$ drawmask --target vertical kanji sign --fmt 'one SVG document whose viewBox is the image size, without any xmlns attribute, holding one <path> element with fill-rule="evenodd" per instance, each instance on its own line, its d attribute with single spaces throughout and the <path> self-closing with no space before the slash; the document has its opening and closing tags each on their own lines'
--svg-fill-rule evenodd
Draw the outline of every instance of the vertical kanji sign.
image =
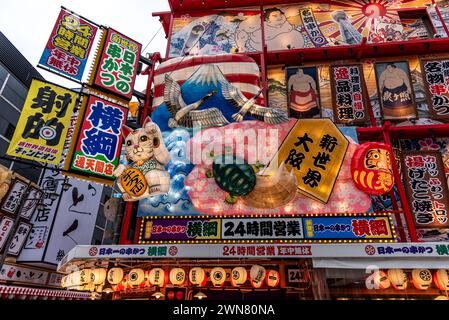
<svg viewBox="0 0 449 320">
<path fill-rule="evenodd" d="M 288 171 L 293 171 L 297 179 L 298 192 L 324 203 L 328 202 L 330 196 L 348 147 L 349 142 L 330 119 L 300 119 L 290 131 L 278 151 L 277 156 L 277 164 L 279 168 L 283 163 Z"/>
<path fill-rule="evenodd" d="M 95 96 L 89 96 L 85 109 L 84 115 L 77 139 L 74 143 L 72 149 L 66 162 L 66 169 L 79 174 L 89 177 L 96 177 L 98 181 L 111 184 L 114 179 L 113 172 L 118 164 L 121 150 L 122 140 L 121 127 L 125 124 L 127 116 L 128 109 Z"/>
<path fill-rule="evenodd" d="M 366 106 L 368 101 L 364 83 L 363 68 L 361 64 L 353 64 L 351 65 L 334 65 L 330 67 L 330 73 L 332 97 L 334 113 L 334 118 L 337 123 L 349 123 L 354 124 L 368 122 L 369 116 Z"/>
<path fill-rule="evenodd" d="M 12 241 L 8 249 L 8 255 L 17 256 L 19 255 L 24 245 L 27 238 L 32 227 L 32 225 L 28 223 L 22 222 L 21 222 L 18 227 L 15 233 Z"/>
<path fill-rule="evenodd" d="M 81 82 L 83 74 L 88 58 L 98 27 L 82 18 L 74 13 L 62 8 L 46 46 L 39 62 L 39 66 L 48 70 L 69 78 L 74 81 Z"/>
<path fill-rule="evenodd" d="M 402 160 L 402 167 L 409 204 L 415 219 L 415 225 L 419 227 L 449 227 L 448 213 L 449 207 L 449 194 L 444 172 L 444 168 L 440 153 L 437 151 L 412 151 L 403 153 Z"/>
<path fill-rule="evenodd" d="M 70 122 L 70 118 L 74 109 L 76 102 L 77 93 L 62 87 L 46 82 L 34 79 L 29 90 L 22 110 L 21 115 L 12 139 L 7 150 L 8 155 L 51 164 L 58 164 L 61 157 L 65 139 Z"/>
<path fill-rule="evenodd" d="M 428 108 L 432 118 L 441 120 L 445 119 L 449 119 L 449 57 L 444 59 L 425 59 L 421 60 L 421 64 L 425 90 L 426 88 L 426 95 L 428 104 Z"/>
<path fill-rule="evenodd" d="M 25 180 L 21 179 L 16 176 L 12 181 L 8 192 L 5 197 L 1 200 L 0 205 L 0 212 L 8 215 L 15 216 L 20 206 L 22 199 L 26 195 L 28 184 Z"/>
<path fill-rule="evenodd" d="M 140 58 L 141 44 L 127 37 L 112 29 L 108 29 L 104 43 L 102 53 L 99 59 L 96 63 L 96 72 L 91 84 L 99 88 L 129 100 L 131 99 L 134 86 L 135 79 L 137 75 L 137 66 Z"/>
</svg>

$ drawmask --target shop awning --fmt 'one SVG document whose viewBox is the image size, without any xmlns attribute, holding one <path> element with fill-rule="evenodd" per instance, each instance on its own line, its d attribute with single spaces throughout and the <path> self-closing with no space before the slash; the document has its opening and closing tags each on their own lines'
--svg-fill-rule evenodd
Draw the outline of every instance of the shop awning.
<svg viewBox="0 0 449 320">
<path fill-rule="evenodd" d="M 0 294 L 3 299 L 29 299 L 36 298 L 34 299 L 63 300 L 85 300 L 91 298 L 91 294 L 86 292 L 79 292 L 60 290 L 54 290 L 37 288 L 33 288 L 16 286 L 12 286 L 0 285 Z"/>
<path fill-rule="evenodd" d="M 417 268 L 432 269 L 446 269 L 449 265 L 449 259 L 433 258 L 420 259 L 418 258 L 372 258 L 368 259 L 364 258 L 313 258 L 313 264 L 314 268 L 327 268 L 350 269 L 361 269 L 365 270 L 369 268 L 389 269 L 390 268 L 413 269 Z"/>
</svg>

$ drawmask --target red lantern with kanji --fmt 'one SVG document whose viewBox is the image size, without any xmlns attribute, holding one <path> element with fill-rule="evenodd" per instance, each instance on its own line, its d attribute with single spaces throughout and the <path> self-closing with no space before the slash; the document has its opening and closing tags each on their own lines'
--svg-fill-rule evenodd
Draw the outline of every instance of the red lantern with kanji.
<svg viewBox="0 0 449 320">
<path fill-rule="evenodd" d="M 372 142 L 366 142 L 359 146 L 353 155 L 351 162 L 351 172 L 353 180 L 357 188 L 370 195 L 382 195 L 388 193 L 394 187 L 394 179 L 391 162 L 393 158 L 393 154 L 389 145 L 384 143 Z"/>
</svg>

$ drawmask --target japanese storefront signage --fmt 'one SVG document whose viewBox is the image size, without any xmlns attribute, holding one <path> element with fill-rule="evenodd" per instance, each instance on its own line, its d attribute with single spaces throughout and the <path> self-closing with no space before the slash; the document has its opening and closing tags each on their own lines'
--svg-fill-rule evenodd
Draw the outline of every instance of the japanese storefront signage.
<svg viewBox="0 0 449 320">
<path fill-rule="evenodd" d="M 11 218 L 6 216 L 2 216 L 4 217 L 0 217 L 0 252 L 2 251 L 4 246 L 13 227 L 14 223 L 14 219 Z"/>
<path fill-rule="evenodd" d="M 300 119 L 290 131 L 279 149 L 277 156 L 279 166 L 284 163 L 286 169 L 295 173 L 297 179 L 298 191 L 307 196 L 325 203 L 328 201 L 345 155 L 349 142 L 330 119 Z"/>
<path fill-rule="evenodd" d="M 37 269 L 31 268 L 15 265 L 3 264 L 0 274 L 0 280 L 6 281 L 10 281 L 33 284 L 46 285 L 48 276 L 48 272 Z"/>
<path fill-rule="evenodd" d="M 312 218 L 303 218 L 306 239 L 352 239 L 356 238 L 369 239 L 386 239 L 395 240 L 395 233 L 391 219 L 391 215 L 387 214 L 384 215 L 380 214 L 375 216 L 335 216 L 325 217 L 316 216 Z"/>
<path fill-rule="evenodd" d="M 430 60 L 426 59 L 421 60 L 422 71 L 423 73 L 424 86 L 426 90 L 426 94 L 429 111 L 434 119 L 449 119 L 449 58 L 444 59 L 432 59 Z"/>
<path fill-rule="evenodd" d="M 369 215 L 364 214 L 339 215 L 272 217 L 259 217 L 237 218 L 232 216 L 226 217 L 179 217 L 167 218 L 147 217 L 143 218 L 141 226 L 141 233 L 139 239 L 140 243 L 161 243 L 175 241 L 191 242 L 200 243 L 204 241 L 215 240 L 219 242 L 248 242 L 253 240 L 266 241 L 276 240 L 283 241 L 293 240 L 298 242 L 305 241 L 337 240 L 360 241 L 364 239 L 378 239 L 394 241 L 395 235 L 390 214 L 384 214 Z"/>
<path fill-rule="evenodd" d="M 112 93 L 129 100 L 131 99 L 134 86 L 135 79 L 137 75 L 137 66 L 140 58 L 141 44 L 127 37 L 112 29 L 108 29 L 100 58 L 96 61 L 95 72 L 93 79 L 91 79 L 91 84 Z"/>
<path fill-rule="evenodd" d="M 51 35 L 39 62 L 39 66 L 71 79 L 80 83 L 85 68 L 92 45 L 94 39 L 98 28 L 93 24 L 75 14 L 62 8 L 54 27 Z"/>
<path fill-rule="evenodd" d="M 70 120 L 76 101 L 76 92 L 64 88 L 53 84 L 35 79 L 34 78 L 32 83 L 22 110 L 21 115 L 12 139 L 7 150 L 7 154 L 13 156 L 46 163 L 55 164 L 59 163 Z"/>
<path fill-rule="evenodd" d="M 415 218 L 415 225 L 419 227 L 449 227 L 448 213 L 449 207 L 449 194 L 444 172 L 444 168 L 440 153 L 437 151 L 411 151 L 403 153 L 402 160 L 402 168 L 407 192 L 408 200 Z"/>
<path fill-rule="evenodd" d="M 18 227 L 15 233 L 12 241 L 9 247 L 8 251 L 8 255 L 18 256 L 20 253 L 24 245 L 27 238 L 32 227 L 29 223 L 21 222 Z"/>
<path fill-rule="evenodd" d="M 92 179 L 102 182 L 112 184 L 114 179 L 113 172 L 118 164 L 122 142 L 121 126 L 125 124 L 127 116 L 128 109 L 95 96 L 89 96 L 85 109 L 83 120 L 80 123 L 80 128 L 78 138 L 74 143 L 66 162 L 65 169 L 77 174 L 78 173 L 86 177 L 92 177 Z"/>
<path fill-rule="evenodd" d="M 24 202 L 22 209 L 20 213 L 20 216 L 25 219 L 28 220 L 31 218 L 35 211 L 38 205 L 43 194 L 43 193 L 39 188 L 39 187 L 31 185 L 29 188 L 27 198 Z"/>
<path fill-rule="evenodd" d="M 444 262 L 449 256 L 449 244 L 433 242 L 427 243 L 372 243 L 367 244 L 318 244 L 314 243 L 308 244 L 284 244 L 275 243 L 263 244 L 259 243 L 253 244 L 165 244 L 139 245 L 79 246 L 72 249 L 58 265 L 58 271 L 63 272 L 75 262 L 90 259 L 110 258 L 127 259 L 146 259 L 154 257 L 161 257 L 169 259 L 190 258 L 204 258 L 208 259 L 215 258 L 231 259 L 252 257 L 257 258 L 276 258 L 287 259 L 310 258 L 365 258 L 368 264 L 372 257 L 423 258 L 435 257 Z"/>
<path fill-rule="evenodd" d="M 15 177 L 11 183 L 11 185 L 7 194 L 0 203 L 0 212 L 10 215 L 15 215 L 20 206 L 20 203 L 23 197 L 26 196 L 27 187 L 28 183 L 21 179 Z"/>
<path fill-rule="evenodd" d="M 304 28 L 311 40 L 315 47 L 320 47 L 324 46 L 328 44 L 328 42 L 322 33 L 314 16 L 313 13 L 312 9 L 308 8 L 304 9 L 300 9 L 299 11 L 302 22 L 303 22 Z"/>
<path fill-rule="evenodd" d="M 363 72 L 363 68 L 361 64 L 355 64 L 351 65 L 334 65 L 330 67 L 330 73 L 332 97 L 334 113 L 334 118 L 337 123 L 363 123 L 368 121 L 369 117 L 366 106 L 367 104 L 367 94 L 365 88 Z"/>
</svg>

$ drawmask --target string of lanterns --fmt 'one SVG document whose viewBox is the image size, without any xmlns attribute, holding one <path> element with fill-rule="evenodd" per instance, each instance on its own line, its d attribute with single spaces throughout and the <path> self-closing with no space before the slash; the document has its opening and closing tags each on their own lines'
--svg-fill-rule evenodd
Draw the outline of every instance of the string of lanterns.
<svg viewBox="0 0 449 320">
<path fill-rule="evenodd" d="M 405 271 L 401 269 L 390 269 L 386 272 L 381 270 L 375 272 L 366 279 L 366 286 L 370 289 L 387 289 L 391 287 L 397 290 L 406 290 L 410 282 L 417 290 L 426 290 L 430 288 L 433 282 L 439 290 L 447 292 L 449 289 L 449 269 L 438 269 L 433 273 L 428 269 L 412 269 L 410 280 Z M 371 285 L 374 284 L 374 287 Z"/>
<path fill-rule="evenodd" d="M 244 285 L 249 279 L 249 283 L 255 288 L 261 288 L 264 284 L 268 287 L 274 288 L 278 286 L 280 281 L 280 275 L 279 271 L 272 269 L 266 270 L 265 267 L 258 265 L 253 265 L 249 271 L 244 267 L 235 267 L 228 273 L 223 267 L 215 267 L 209 270 L 199 267 L 192 267 L 187 273 L 184 268 L 178 267 L 173 268 L 168 271 L 158 267 L 146 271 L 140 268 L 131 269 L 126 275 L 122 268 L 115 267 L 108 270 L 104 268 L 86 269 L 74 272 L 62 278 L 62 287 L 74 290 L 102 292 L 101 291 L 106 282 L 111 285 L 112 291 L 116 292 L 130 289 L 150 287 L 164 287 L 169 283 L 174 286 L 192 285 L 193 286 L 204 287 L 209 279 L 213 287 L 223 287 L 227 279 L 233 287 L 238 287 Z"/>
</svg>

